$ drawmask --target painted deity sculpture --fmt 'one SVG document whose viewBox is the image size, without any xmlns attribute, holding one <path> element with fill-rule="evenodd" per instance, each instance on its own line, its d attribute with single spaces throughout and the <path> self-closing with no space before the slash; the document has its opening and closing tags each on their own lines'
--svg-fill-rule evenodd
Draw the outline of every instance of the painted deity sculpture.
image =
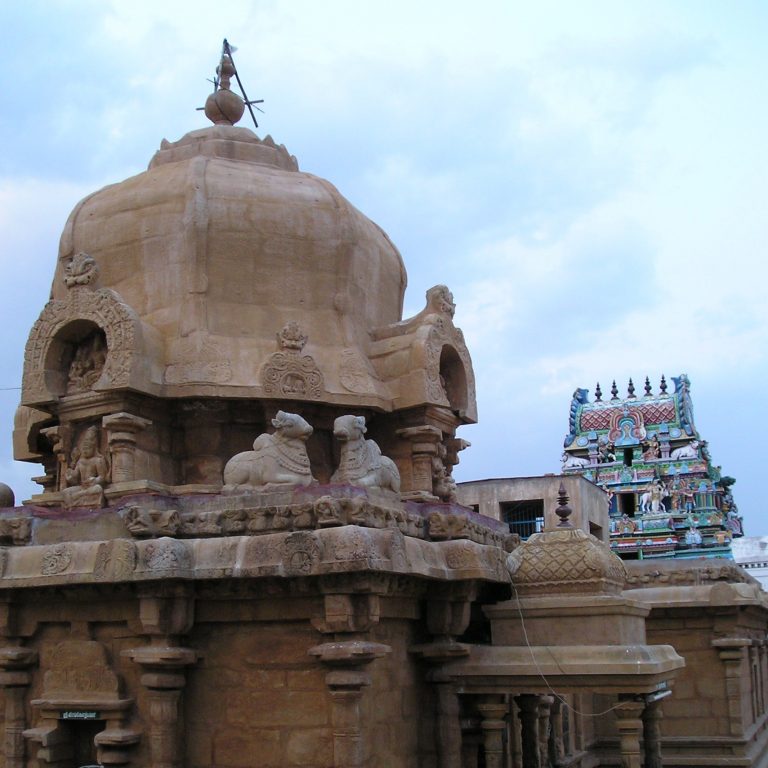
<svg viewBox="0 0 768 768">
<path fill-rule="evenodd" d="M 253 450 L 240 453 L 231 458 L 227 463 L 224 470 L 224 491 L 229 493 L 244 490 L 252 490 L 272 485 L 308 485 L 315 481 L 312 475 L 306 448 L 306 442 L 313 432 L 313 428 L 299 415 L 278 411 L 276 418 L 271 421 L 275 430 L 274 434 L 264 433 L 257 437 L 253 444 Z"/>
<path fill-rule="evenodd" d="M 334 420 L 334 436 L 342 443 L 339 467 L 331 478 L 331 482 L 388 490 L 399 493 L 400 487 L 400 477 L 398 469 L 392 460 L 383 455 L 375 441 L 365 439 L 366 426 L 364 417 L 345 415 Z"/>
<path fill-rule="evenodd" d="M 109 480 L 109 467 L 107 461 L 100 453 L 98 449 L 98 428 L 93 426 L 85 430 L 79 442 L 78 446 L 73 452 L 73 465 L 66 471 L 65 478 L 67 486 L 63 491 L 64 503 L 66 508 L 79 507 L 102 507 L 104 500 L 104 488 Z"/>
</svg>

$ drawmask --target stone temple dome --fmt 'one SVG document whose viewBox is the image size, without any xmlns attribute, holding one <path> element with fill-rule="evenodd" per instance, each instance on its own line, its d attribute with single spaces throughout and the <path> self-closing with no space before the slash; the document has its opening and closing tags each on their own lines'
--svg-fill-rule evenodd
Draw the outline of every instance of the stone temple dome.
<svg viewBox="0 0 768 768">
<path fill-rule="evenodd" d="M 333 461 L 332 420 L 344 412 L 365 416 L 370 434 L 400 465 L 406 491 L 440 496 L 432 485 L 451 488 L 450 469 L 463 443 L 455 438 L 456 426 L 476 420 L 474 376 L 462 333 L 453 323 L 454 299 L 445 285 L 428 290 L 426 308 L 412 319 L 401 319 L 407 277 L 401 256 L 386 234 L 325 180 L 299 170 L 297 160 L 269 137 L 261 139 L 248 129 L 227 124 L 219 124 L 189 133 L 176 142 L 164 141 L 145 172 L 89 195 L 75 207 L 63 230 L 50 300 L 33 328 L 26 347 L 21 407 L 16 417 L 15 454 L 18 459 L 43 462 L 46 493 L 61 491 L 64 458 L 88 428 L 103 429 L 102 419 L 121 412 L 152 423 L 146 461 L 134 479 L 171 485 L 220 484 L 224 460 L 266 430 L 278 409 L 309 416 L 316 432 L 309 445 L 321 479 L 328 479 Z M 414 445 L 424 446 L 424 429 L 432 448 L 412 467 Z"/>
</svg>

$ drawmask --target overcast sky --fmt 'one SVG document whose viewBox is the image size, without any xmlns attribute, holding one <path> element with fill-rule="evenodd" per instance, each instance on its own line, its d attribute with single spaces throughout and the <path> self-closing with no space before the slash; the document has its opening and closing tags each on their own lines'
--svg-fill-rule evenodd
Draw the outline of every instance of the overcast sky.
<svg viewBox="0 0 768 768">
<path fill-rule="evenodd" d="M 426 289 L 439 281 L 452 288 L 477 377 L 480 424 L 459 431 L 471 444 L 455 474 L 461 480 L 558 472 L 572 390 L 616 381 L 623 393 L 630 375 L 640 392 L 646 374 L 657 392 L 659 377 L 689 373 L 697 427 L 724 473 L 736 477 L 735 495 L 749 535 L 768 535 L 764 486 L 768 328 L 765 252 L 768 232 L 768 102 L 766 98 L 768 5 L 762 2 L 447 2 L 246 2 L 27 0 L 1 3 L 3 107 L 0 111 L 0 250 L 5 276 L 0 285 L 4 340 L 0 354 L 0 479 L 14 486 L 18 499 L 30 497 L 38 467 L 12 462 L 10 440 L 27 334 L 48 296 L 62 226 L 75 203 L 88 192 L 144 170 L 163 137 L 173 140 L 207 123 L 201 113 L 224 36 L 239 48 L 234 57 L 249 96 L 266 99 L 258 135 L 270 134 L 297 156 L 301 169 L 324 177 L 387 231 L 403 255 L 409 274 L 406 316 L 420 311 Z"/>
</svg>

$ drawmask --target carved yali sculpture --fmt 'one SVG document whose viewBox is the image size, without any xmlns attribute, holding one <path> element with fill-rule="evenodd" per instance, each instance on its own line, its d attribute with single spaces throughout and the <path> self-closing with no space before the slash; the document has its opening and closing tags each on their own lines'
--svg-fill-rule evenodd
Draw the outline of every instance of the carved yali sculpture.
<svg viewBox="0 0 768 768">
<path fill-rule="evenodd" d="M 342 443 L 339 467 L 331 478 L 331 483 L 344 483 L 352 485 L 390 490 L 399 493 L 400 487 L 400 477 L 398 469 L 392 460 L 382 454 L 378 445 L 372 440 L 367 440 L 363 437 L 366 431 L 365 418 L 352 415 L 346 415 L 337 418 L 334 422 L 334 436 Z"/>
<path fill-rule="evenodd" d="M 227 463 L 224 470 L 224 492 L 231 492 L 261 488 L 268 485 L 308 485 L 314 481 L 311 471 L 305 443 L 314 430 L 300 415 L 279 411 L 272 424 L 276 431 L 272 434 L 264 433 L 254 441 L 253 450 L 240 453 L 231 458 Z"/>
<path fill-rule="evenodd" d="M 63 490 L 65 508 L 80 507 L 103 507 L 104 497 L 103 490 L 109 479 L 109 467 L 106 460 L 100 453 L 98 449 L 98 439 L 99 431 L 97 427 L 91 426 L 83 432 L 77 447 L 72 451 L 72 464 L 65 474 L 66 482 L 68 487 Z"/>
</svg>

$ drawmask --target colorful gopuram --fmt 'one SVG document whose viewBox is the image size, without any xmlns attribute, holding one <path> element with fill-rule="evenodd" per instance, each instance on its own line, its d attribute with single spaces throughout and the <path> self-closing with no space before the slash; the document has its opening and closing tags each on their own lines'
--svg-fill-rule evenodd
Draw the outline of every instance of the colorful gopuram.
<svg viewBox="0 0 768 768">
<path fill-rule="evenodd" d="M 731 558 L 731 539 L 743 535 L 741 519 L 731 493 L 732 478 L 721 476 L 720 467 L 713 464 L 706 441 L 701 438 L 695 426 L 688 375 L 672 376 L 673 392 L 662 375 L 658 393 L 653 393 L 649 378 L 645 379 L 644 392 L 638 395 L 630 378 L 626 397 L 620 397 L 614 380 L 609 399 L 605 400 L 598 382 L 591 403 L 586 389 L 576 389 L 571 402 L 568 433 L 565 439 L 562 459 L 563 473 L 579 473 L 605 490 L 608 495 L 612 549 L 626 559 L 714 557 Z"/>
</svg>

